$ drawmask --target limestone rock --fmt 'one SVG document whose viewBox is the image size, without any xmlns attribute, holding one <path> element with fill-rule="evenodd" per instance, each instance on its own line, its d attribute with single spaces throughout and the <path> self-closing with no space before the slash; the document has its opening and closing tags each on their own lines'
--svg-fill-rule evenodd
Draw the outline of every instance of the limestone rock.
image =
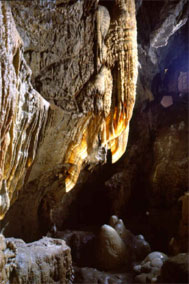
<svg viewBox="0 0 189 284">
<path fill-rule="evenodd" d="M 189 255 L 186 253 L 182 253 L 170 258 L 165 261 L 162 267 L 160 278 L 158 283 L 188 283 L 189 277 Z"/>
<path fill-rule="evenodd" d="M 9 5 L 4 1 L 0 3 L 0 24 L 1 28 L 0 33 L 0 43 L 1 41 L 0 56 L 1 65 L 0 74 L 0 88 L 1 108 L 0 127 L 1 131 L 0 160 L 0 219 L 2 219 L 9 208 L 11 202 L 15 200 L 19 190 L 22 188 L 28 169 L 32 164 L 35 158 L 37 149 L 39 144 L 40 137 L 44 132 L 48 116 L 49 105 L 33 88 L 30 81 L 31 72 L 27 65 L 23 56 L 22 41 L 16 29 Z"/>
<path fill-rule="evenodd" d="M 42 218 L 50 219 L 53 207 L 76 183 L 80 172 L 84 165 L 91 163 L 93 167 L 99 163 L 105 163 L 107 159 L 107 151 L 111 149 L 112 157 L 112 162 L 116 162 L 126 150 L 130 122 L 135 100 L 135 88 L 137 76 L 137 56 L 136 25 L 134 1 L 126 1 L 121 0 L 113 2 L 114 10 L 118 12 L 110 19 L 109 13 L 106 8 L 100 6 L 96 16 L 97 0 L 88 5 L 86 0 L 59 3 L 44 1 L 39 4 L 35 1 L 30 5 L 26 2 L 10 2 L 17 28 L 20 33 L 22 40 L 16 31 L 10 8 L 6 1 L 1 3 L 2 24 L 1 35 L 1 41 L 7 40 L 8 44 L 1 45 L 2 63 L 2 101 L 3 114 L 2 121 L 4 126 L 2 130 L 1 187 L 1 220 L 9 207 L 17 198 L 18 190 L 20 190 L 21 207 L 26 205 L 27 201 L 33 206 L 31 215 L 32 221 L 36 218 L 39 205 Z M 42 96 L 35 91 L 30 83 L 31 73 L 25 61 L 30 65 L 33 72 L 32 83 Z M 95 22 L 98 27 L 98 38 L 95 40 Z M 34 191 L 37 196 L 34 203 L 31 201 Z M 11 82 L 5 79 L 6 74 L 10 74 Z M 13 93 L 17 94 L 13 101 Z M 6 104 L 5 96 L 10 104 Z M 24 57 L 22 45 L 25 49 Z M 115 38 L 116 45 L 112 44 Z M 118 27 L 122 33 L 117 32 Z M 14 89 L 9 92 L 9 87 Z M 27 190 L 27 198 L 24 197 Z M 25 203 L 22 198 L 27 199 Z"/>
<path fill-rule="evenodd" d="M 71 251 L 70 249 L 63 240 L 57 239 L 47 238 L 47 237 L 33 243 L 26 244 L 22 239 L 9 238 L 5 239 L 2 234 L 0 236 L 0 280 L 2 284 L 18 284 L 16 283 L 25 284 L 29 284 L 33 283 L 37 284 L 46 283 L 61 283 L 59 284 L 68 283 L 72 283 L 73 277 Z"/>
<path fill-rule="evenodd" d="M 116 230 L 120 237 L 124 240 L 126 240 L 128 232 L 128 230 L 126 230 L 125 226 L 121 218 L 120 220 L 116 215 L 114 215 L 110 217 L 110 221 L 109 222 L 110 226 L 111 226 Z"/>
<path fill-rule="evenodd" d="M 174 34 L 180 27 L 186 23 L 188 18 L 189 12 L 189 7 L 188 2 L 187 0 L 183 0 L 175 3 L 167 2 L 165 2 L 160 14 L 161 18 L 159 23 L 159 27 L 156 27 L 151 36 L 151 46 L 156 48 L 161 47 L 167 44 L 168 41 L 170 36 Z"/>
<path fill-rule="evenodd" d="M 137 236 L 133 235 L 130 231 L 126 229 L 124 224 L 122 220 L 115 215 L 110 217 L 110 225 L 103 225 L 100 230 L 97 240 L 96 247 L 96 252 L 97 262 L 101 268 L 106 269 L 114 269 L 119 268 L 124 265 L 130 266 L 132 262 L 142 260 L 151 250 L 149 244 L 147 243 L 142 235 Z"/>
<path fill-rule="evenodd" d="M 135 281 L 138 283 L 157 283 L 158 276 L 160 275 L 161 267 L 162 267 L 164 262 L 166 261 L 168 257 L 163 253 L 159 252 L 155 251 L 157 252 L 151 252 L 140 264 L 136 265 L 133 267 L 134 271 L 138 274 L 135 278 Z"/>
<path fill-rule="evenodd" d="M 108 283 L 108 284 L 112 283 L 121 284 L 132 283 L 133 279 L 132 280 L 132 275 L 129 273 L 119 273 L 113 272 L 115 273 L 101 271 L 94 268 L 88 267 L 84 267 L 80 268 L 78 267 L 74 267 L 75 276 L 74 283 L 83 283 L 90 284 L 88 283 L 101 284 Z"/>
<path fill-rule="evenodd" d="M 2 234 L 0 234 L 0 283 L 4 283 L 3 284 L 7 282 L 8 278 L 7 276 L 5 267 L 6 263 L 5 249 L 6 247 L 4 238 Z"/>
<path fill-rule="evenodd" d="M 108 225 L 103 225 L 100 230 L 99 236 L 98 238 L 96 254 L 97 254 L 97 261 L 99 265 L 102 269 L 109 270 L 121 267 L 125 262 L 126 260 L 127 251 L 126 250 L 126 246 L 124 242 L 116 231 L 115 229 Z"/>
<path fill-rule="evenodd" d="M 71 283 L 73 278 L 72 266 L 71 253 L 70 249 L 63 240 L 47 238 L 47 237 L 38 241 L 31 243 L 26 244 L 25 242 L 19 239 L 10 238 L 5 240 L 8 245 L 12 244 L 16 249 L 16 255 L 15 259 L 14 268 L 12 272 L 9 277 L 9 283 L 20 283 L 27 284 L 34 283 L 38 284 L 45 283 Z"/>
</svg>

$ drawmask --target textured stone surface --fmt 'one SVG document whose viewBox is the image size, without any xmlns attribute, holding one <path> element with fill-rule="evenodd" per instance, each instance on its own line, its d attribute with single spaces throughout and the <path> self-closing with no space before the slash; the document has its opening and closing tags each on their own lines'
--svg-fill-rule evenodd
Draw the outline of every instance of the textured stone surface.
<svg viewBox="0 0 189 284">
<path fill-rule="evenodd" d="M 7 257 L 6 259 L 5 251 L 6 247 L 5 240 L 2 234 L 0 234 L 0 283 L 5 284 L 3 283 L 7 283 L 8 277 L 7 272 L 5 266 L 7 262 Z"/>
<path fill-rule="evenodd" d="M 188 124 L 188 83 L 188 24 L 183 25 L 186 19 L 188 1 L 142 1 L 137 1 L 138 13 L 138 31 L 140 71 L 138 84 L 136 109 L 131 124 L 130 139 L 126 155 L 116 166 L 99 168 L 101 175 L 93 175 L 93 181 L 82 187 L 84 180 L 96 163 L 103 164 L 106 160 L 110 163 L 118 158 L 124 150 L 126 141 L 122 140 L 124 114 L 131 116 L 124 107 L 123 98 L 127 96 L 128 76 L 124 77 L 124 63 L 130 56 L 127 47 L 135 43 L 129 37 L 135 33 L 132 29 L 132 21 L 127 25 L 131 28 L 129 32 L 123 28 L 124 21 L 122 17 L 127 9 L 122 1 L 101 1 L 97 8 L 97 1 L 61 1 L 32 1 L 32 4 L 26 1 L 10 1 L 17 28 L 23 40 L 26 62 L 33 68 L 32 84 L 49 105 L 48 118 L 44 134 L 40 136 L 40 143 L 32 167 L 28 167 L 24 188 L 20 188 L 18 201 L 13 204 L 2 224 L 5 228 L 5 233 L 9 235 L 22 236 L 27 240 L 31 240 L 46 232 L 52 219 L 63 230 L 74 226 L 99 225 L 106 224 L 110 215 L 116 214 L 124 220 L 130 230 L 136 234 L 144 234 L 156 250 L 167 250 L 170 240 L 174 240 L 174 253 L 186 251 L 188 236 L 186 230 L 186 215 L 180 201 L 187 189 L 188 163 L 188 138 L 187 134 Z M 74 234 L 71 242 L 75 248 L 76 259 L 81 259 L 80 250 L 84 249 L 83 236 Z M 82 193 L 78 199 L 79 188 L 65 194 L 76 182 L 79 172 L 86 164 L 88 166 L 80 178 L 80 189 Z M 161 99 L 167 96 L 171 98 L 172 105 L 166 108 L 161 107 Z M 132 109 L 133 97 L 127 99 Z M 146 275 L 142 275 L 142 281 L 146 281 Z M 160 265 L 161 263 L 156 260 L 155 264 Z M 3 201 L 8 197 L 5 193 Z M 125 70 L 131 70 L 128 65 Z M 117 133 L 121 134 L 117 140 Z M 111 178 L 113 168 L 115 172 Z"/>
<path fill-rule="evenodd" d="M 118 163 L 111 178 L 107 177 L 101 179 L 104 184 L 104 186 L 97 181 L 96 186 L 100 189 L 97 194 L 88 205 L 88 211 L 93 212 L 98 205 L 98 196 L 101 194 L 106 205 L 105 210 L 101 209 L 101 216 L 104 216 L 103 212 L 110 215 L 116 214 L 124 220 L 130 230 L 136 234 L 142 233 L 154 247 L 154 249 L 162 250 L 167 252 L 168 244 L 173 236 L 178 235 L 181 212 L 181 204 L 179 204 L 179 199 L 187 191 L 188 163 L 188 92 L 180 96 L 179 91 L 181 85 L 180 78 L 187 78 L 189 53 L 188 52 L 188 23 L 182 27 L 169 38 L 168 43 L 165 47 L 155 49 L 155 63 L 153 63 L 149 53 L 150 43 L 150 35 L 157 26 L 160 21 L 160 10 L 163 6 L 164 1 L 144 1 L 137 14 L 138 25 L 139 59 L 141 66 L 139 69 L 139 79 L 137 87 L 137 98 L 135 110 L 131 122 L 129 144 L 125 155 L 122 160 Z M 163 96 L 171 96 L 173 103 L 170 107 L 164 109 L 160 103 Z M 87 218 L 83 217 L 80 222 L 88 222 Z M 176 5 L 176 1 L 169 2 L 172 7 Z M 187 84 L 185 83 L 183 90 L 187 90 Z M 170 12 L 167 8 L 167 18 Z M 103 217 L 98 217 L 99 222 Z M 182 245 L 187 241 L 181 241 Z M 83 208 L 81 204 L 79 208 Z"/>
<path fill-rule="evenodd" d="M 76 96 L 83 88 L 94 72 L 95 64 L 94 56 L 95 22 L 94 4 L 98 4 L 95 0 L 91 6 L 86 7 L 87 1 L 76 1 L 69 4 L 63 3 L 62 4 L 57 1 L 34 1 L 31 6 L 28 2 L 21 2 L 21 9 L 19 4 L 14 1 L 11 5 L 18 30 L 24 42 L 24 55 L 28 64 L 32 70 L 32 82 L 35 88 L 39 91 L 41 95 L 49 101 L 59 106 L 66 111 L 78 112 L 78 107 L 76 101 Z M 83 14 L 86 8 L 87 14 Z"/>
<path fill-rule="evenodd" d="M 0 77 L 1 117 L 1 122 L 0 126 L 1 132 L 0 163 L 0 219 L 2 219 L 10 206 L 10 202 L 16 199 L 17 192 L 23 185 L 27 170 L 32 164 L 36 155 L 36 151 L 39 143 L 39 135 L 43 133 L 46 124 L 49 105 L 32 87 L 30 81 L 30 77 L 31 73 L 24 59 L 22 49 L 22 41 L 16 30 L 11 14 L 11 11 L 6 2 L 0 2 L 0 12 L 1 16 L 0 21 L 1 28 L 0 32 L 1 50 L 0 57 L 1 63 Z"/>
<path fill-rule="evenodd" d="M 61 284 L 65 283 L 72 283 L 73 275 L 71 253 L 70 249 L 63 240 L 48 238 L 47 237 L 33 243 L 26 244 L 23 240 L 19 239 L 12 238 L 6 239 L 0 234 L 0 269 L 0 279 L 2 284 L 16 284 L 18 283 L 23 284 L 27 284 L 57 283 Z"/>
<path fill-rule="evenodd" d="M 181 0 L 174 3 L 170 2 L 165 2 L 160 12 L 160 19 L 157 26 L 151 35 L 150 42 L 151 40 L 151 46 L 157 48 L 164 46 L 168 43 L 169 38 L 181 27 L 186 23 L 189 15 L 189 8 L 188 1 L 186 0 Z"/>
<path fill-rule="evenodd" d="M 67 124 L 64 139 L 64 145 L 68 147 L 65 152 L 65 158 L 61 157 L 68 166 L 68 172 L 65 181 L 66 191 L 70 190 L 75 184 L 84 161 L 96 163 L 105 161 L 107 148 L 111 149 L 113 162 L 118 160 L 125 150 L 127 139 L 127 134 L 121 135 L 126 129 L 133 109 L 135 93 L 135 86 L 137 75 L 136 27 L 135 16 L 135 10 L 133 1 L 128 2 L 126 7 L 125 1 L 118 1 L 114 8 L 119 11 L 111 21 L 107 8 L 99 6 L 97 12 L 88 7 L 87 14 L 83 14 L 86 5 L 86 1 L 76 1 L 76 3 L 61 7 L 52 2 L 52 8 L 48 10 L 43 18 L 44 11 L 34 5 L 32 10 L 26 3 L 25 16 L 34 17 L 36 10 L 40 12 L 34 25 L 44 25 L 43 37 L 39 34 L 35 36 L 33 32 L 34 27 L 30 25 L 23 31 L 20 14 L 22 11 L 15 6 L 14 12 L 18 27 L 22 28 L 21 33 L 27 48 L 25 54 L 28 59 L 27 49 L 29 49 L 29 57 L 28 62 L 34 72 L 34 85 L 45 98 L 59 106 L 65 110 L 71 125 Z M 39 176 L 43 168 L 39 164 L 42 159 L 45 165 L 45 158 L 42 153 L 36 161 L 30 180 L 36 177 L 36 171 Z M 115 72 L 120 72 L 120 80 L 113 84 L 111 70 L 116 65 Z M 35 37 L 35 47 L 31 47 L 26 37 Z M 123 5 L 123 15 L 128 10 L 128 16 L 122 21 L 123 16 L 119 10 L 119 6 Z M 118 43 L 115 51 L 112 46 L 112 35 Z M 52 33 L 49 33 L 48 17 L 52 17 L 51 24 Z M 53 39 L 46 39 L 48 33 Z M 95 29 L 97 29 L 97 39 L 95 39 Z M 131 65 L 125 66 L 126 60 Z M 118 102 L 115 103 L 113 98 L 117 98 Z M 40 60 L 40 68 L 36 66 Z M 106 67 L 106 65 L 111 65 L 111 69 Z M 123 89 L 118 88 L 123 83 Z M 41 57 L 45 60 L 34 59 Z M 53 43 L 53 48 L 48 45 Z M 80 21 L 80 25 L 75 24 Z M 123 32 L 127 28 L 127 33 Z M 93 45 L 97 41 L 97 46 Z"/>
<path fill-rule="evenodd" d="M 40 131 L 40 145 L 35 142 L 35 148 L 27 144 L 31 152 L 33 150 L 32 158 L 36 160 L 27 167 L 32 166 L 27 172 L 24 187 L 20 192 L 19 201 L 15 206 L 18 216 L 23 219 L 22 209 L 29 208 L 30 215 L 26 213 L 25 219 L 36 228 L 31 235 L 28 231 L 28 240 L 39 231 L 38 220 L 38 213 L 44 221 L 49 220 L 55 205 L 65 194 L 73 188 L 78 178 L 81 168 L 87 164 L 94 166 L 99 163 L 104 164 L 107 160 L 107 153 L 110 149 L 112 162 L 116 162 L 125 151 L 128 137 L 129 125 L 135 101 L 135 87 L 137 76 L 137 58 L 136 25 L 134 2 L 121 0 L 111 3 L 116 13 L 110 17 L 108 10 L 101 6 L 97 7 L 97 1 L 93 1 L 90 5 L 84 0 L 61 3 L 44 1 L 39 4 L 35 0 L 31 6 L 26 2 L 11 2 L 14 17 L 19 31 L 22 37 L 25 50 L 25 56 L 33 71 L 32 80 L 33 84 L 45 99 L 38 95 L 46 107 L 44 111 L 44 119 L 38 120 L 36 124 L 31 123 L 31 129 L 35 125 L 37 134 L 47 120 L 45 132 Z M 20 224 L 27 223 L 23 220 L 13 229 L 19 237 Z M 14 209 L 7 218 L 13 221 L 15 216 Z M 36 105 L 35 113 L 40 112 L 40 108 Z M 24 106 L 30 106 L 30 102 L 26 100 Z M 6 207 L 5 213 L 9 207 L 8 203 L 4 202 Z M 19 176 L 23 179 L 22 171 L 19 171 Z M 19 51 L 23 59 L 21 46 Z M 29 135 L 34 133 L 28 129 Z M 8 38 L 12 36 L 11 29 Z M 15 185 L 16 193 L 19 188 Z M 12 60 L 8 64 L 12 66 Z M 6 192 L 10 193 L 7 187 Z"/>
<path fill-rule="evenodd" d="M 72 268 L 71 255 L 70 248 L 66 245 L 64 241 L 56 239 L 44 238 L 40 240 L 33 243 L 25 244 L 22 240 L 18 239 L 11 238 L 6 241 L 13 244 L 16 248 L 15 268 L 10 276 L 10 283 L 34 283 L 38 284 L 45 283 L 71 283 L 72 279 Z"/>
</svg>

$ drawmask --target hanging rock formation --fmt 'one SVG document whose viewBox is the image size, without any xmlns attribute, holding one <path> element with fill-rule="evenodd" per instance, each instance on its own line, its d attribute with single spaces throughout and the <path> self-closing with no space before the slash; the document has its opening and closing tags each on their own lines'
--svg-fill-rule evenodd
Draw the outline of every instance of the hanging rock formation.
<svg viewBox="0 0 189 284">
<path fill-rule="evenodd" d="M 42 214 L 46 216 L 51 214 L 50 210 L 62 196 L 73 188 L 77 181 L 81 169 L 87 164 L 93 166 L 107 162 L 107 151 L 111 150 L 112 162 L 116 162 L 123 154 L 126 148 L 130 121 L 135 101 L 135 88 L 137 76 L 137 53 L 135 7 L 133 0 L 120 0 L 113 3 L 114 14 L 110 15 L 107 9 L 102 6 L 97 6 L 98 1 L 93 1 L 89 6 L 85 0 L 71 3 L 68 1 L 63 4 L 45 1 L 39 3 L 34 1 L 31 7 L 27 2 L 20 4 L 15 2 L 11 3 L 13 14 L 23 42 L 17 32 L 9 5 L 5 2 L 1 2 L 1 39 L 4 43 L 1 48 L 1 76 L 2 80 L 1 95 L 2 124 L 1 157 L 1 219 L 3 218 L 9 207 L 16 200 L 19 189 L 22 206 L 28 207 L 27 202 L 34 208 L 30 210 L 30 217 L 33 221 L 37 216 L 39 206 Z M 25 49 L 25 56 L 34 73 L 32 77 L 23 55 L 23 45 Z M 31 84 L 31 80 L 35 87 L 40 91 L 41 95 L 34 90 Z M 23 26 L 22 18 L 29 24 Z M 79 26 L 74 24 L 76 20 L 80 22 Z"/>
</svg>

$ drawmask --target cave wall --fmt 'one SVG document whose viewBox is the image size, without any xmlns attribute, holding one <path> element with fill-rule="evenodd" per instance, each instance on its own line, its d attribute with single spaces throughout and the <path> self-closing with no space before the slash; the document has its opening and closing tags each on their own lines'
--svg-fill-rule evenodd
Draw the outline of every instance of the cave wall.
<svg viewBox="0 0 189 284">
<path fill-rule="evenodd" d="M 187 12 L 189 3 L 180 1 L 169 3 L 144 1 L 138 10 L 137 17 L 139 65 L 139 74 L 137 86 L 137 97 L 134 111 L 130 126 L 129 140 L 127 150 L 123 157 L 114 165 L 106 165 L 95 170 L 92 175 L 88 174 L 88 179 L 84 179 L 84 173 L 80 177 L 79 182 L 69 197 L 65 198 L 53 213 L 53 219 L 58 228 L 75 228 L 91 226 L 98 226 L 108 222 L 110 215 L 115 214 L 121 217 L 132 232 L 144 234 L 155 249 L 166 251 L 170 253 L 185 252 L 188 248 L 188 234 L 187 225 L 188 213 L 182 213 L 184 207 L 182 199 L 187 200 L 188 184 L 188 96 L 189 92 L 188 77 L 189 72 L 188 67 L 189 57 Z M 165 96 L 171 98 L 171 102 L 166 108 L 162 100 Z M 163 44 L 157 41 L 160 33 L 165 40 Z M 168 20 L 170 29 L 164 28 Z M 151 43 L 155 41 L 157 37 L 155 46 Z"/>
<path fill-rule="evenodd" d="M 45 237 L 36 242 L 26 243 L 22 239 L 5 238 L 0 233 L 0 282 L 5 283 L 73 283 L 73 265 L 100 265 L 107 269 L 107 259 L 111 268 L 112 263 L 109 252 L 112 246 L 116 254 L 120 244 L 121 260 L 118 267 L 127 260 L 127 269 L 130 267 L 134 253 L 141 253 L 136 244 L 143 245 L 146 250 L 141 259 L 152 249 L 175 255 L 188 250 L 188 131 L 189 57 L 188 24 L 189 6 L 187 1 L 136 1 L 138 48 L 136 44 L 136 25 L 134 1 L 74 1 L 64 0 L 46 1 L 23 1 L 0 2 L 0 56 L 1 60 L 0 79 L 0 127 L 1 131 L 0 166 L 0 222 L 0 231 L 8 237 L 19 237 L 28 242 L 47 234 L 56 238 Z M 118 279 L 124 282 L 133 282 L 133 275 L 104 273 L 93 268 L 88 269 L 75 267 L 76 282 L 80 279 L 102 279 Z M 107 225 L 101 226 L 100 235 L 96 234 L 102 224 L 108 224 L 111 215 L 122 223 L 127 236 L 126 243 Z M 186 266 L 187 254 L 181 254 L 167 262 L 161 276 L 167 281 L 171 274 L 168 267 L 172 261 L 181 261 Z M 183 274 L 186 278 L 187 267 L 177 273 L 179 282 Z M 136 234 L 143 234 L 149 243 L 140 235 L 135 237 L 129 230 Z M 140 69 L 136 87 L 137 65 Z M 59 238 L 65 238 L 67 233 L 67 244 Z M 135 88 L 137 96 L 134 112 Z M 90 258 L 86 252 L 86 246 L 91 253 Z M 177 270 L 184 266 L 178 265 Z"/>
<path fill-rule="evenodd" d="M 0 171 L 0 219 L 2 219 L 9 208 L 11 203 L 16 199 L 18 192 L 22 187 L 28 170 L 31 166 L 35 158 L 37 148 L 39 144 L 40 137 L 44 132 L 48 117 L 49 103 L 42 98 L 37 91 L 33 89 L 30 80 L 31 72 L 23 56 L 22 41 L 16 29 L 10 8 L 5 1 L 0 3 L 1 23 L 1 81 L 0 93 L 1 101 L 1 126 Z"/>
<path fill-rule="evenodd" d="M 133 110 L 135 99 L 135 88 L 137 77 L 137 52 L 135 6 L 133 1 L 118 1 L 112 2 L 110 11 L 96 1 L 89 2 L 84 1 L 34 1 L 31 6 L 28 2 L 2 2 L 1 10 L 4 27 L 1 34 L 7 41 L 3 51 L 7 56 L 2 55 L 2 61 L 7 59 L 6 70 L 16 65 L 16 69 L 11 76 L 17 88 L 17 99 L 12 95 L 12 99 L 15 104 L 10 107 L 16 113 L 8 121 L 3 139 L 7 141 L 2 152 L 2 209 L 1 220 L 11 205 L 11 208 L 2 223 L 7 235 L 21 236 L 25 235 L 25 239 L 30 240 L 41 234 L 39 219 L 50 222 L 53 209 L 75 185 L 82 167 L 89 165 L 93 168 L 97 164 L 105 164 L 109 153 L 112 164 L 116 162 L 125 151 L 128 139 L 129 125 Z M 20 33 L 18 45 L 12 38 L 16 33 L 16 27 Z M 7 107 L 2 90 L 2 108 Z M 11 135 L 11 127 L 16 129 L 14 141 Z M 34 113 L 28 126 L 30 111 Z M 19 80 L 23 81 L 24 87 L 20 89 Z M 30 110 L 30 99 L 34 105 Z M 12 161 L 9 153 L 13 150 Z M 37 106 L 37 97 L 41 104 Z M 30 91 L 35 93 L 30 98 Z M 19 132 L 21 141 L 17 140 Z M 31 83 L 40 93 L 34 90 Z M 19 122 L 23 130 L 21 134 Z M 23 72 L 27 73 L 22 79 Z M 8 99 L 11 97 L 7 90 Z M 33 72 L 32 76 L 28 64 Z M 24 67 L 27 72 L 19 68 Z M 13 50 L 15 44 L 18 48 Z M 14 21 L 11 14 L 12 10 Z M 18 202 L 14 203 L 17 198 Z"/>
<path fill-rule="evenodd" d="M 1 197 L 1 218 L 12 205 L 1 224 L 6 235 L 22 237 L 26 240 L 32 240 L 47 232 L 53 224 L 60 228 L 100 225 L 106 222 L 111 214 L 116 214 L 124 219 L 126 224 L 136 233 L 145 232 L 155 247 L 167 247 L 172 237 L 179 239 L 180 235 L 184 236 L 186 245 L 187 233 L 178 231 L 182 224 L 182 207 L 181 198 L 187 190 L 188 178 L 188 75 L 188 1 L 163 2 L 136 1 L 137 16 L 139 69 L 137 85 L 137 97 L 126 154 L 117 163 L 112 165 L 124 152 L 126 147 L 130 119 L 134 103 L 137 61 L 135 20 L 130 21 L 130 17 L 134 18 L 133 1 L 127 7 L 130 12 L 123 22 L 126 9 L 122 0 L 115 7 L 113 1 L 52 1 L 33 1 L 31 6 L 28 2 L 11 1 L 11 8 L 2 2 L 1 6 L 4 24 L 1 29 L 2 43 L 5 35 L 11 40 L 2 46 L 1 60 L 2 93 L 2 113 L 1 176 L 2 180 Z M 178 240 L 177 249 L 185 250 L 187 246 Z M 120 21 L 121 32 L 117 33 L 115 26 Z M 16 24 L 16 29 L 11 14 L 11 10 Z M 128 59 L 131 65 L 124 65 Z M 128 30 L 124 31 L 124 23 Z M 7 81 L 7 73 L 11 81 Z M 133 84 L 128 83 L 131 78 Z"/>
</svg>

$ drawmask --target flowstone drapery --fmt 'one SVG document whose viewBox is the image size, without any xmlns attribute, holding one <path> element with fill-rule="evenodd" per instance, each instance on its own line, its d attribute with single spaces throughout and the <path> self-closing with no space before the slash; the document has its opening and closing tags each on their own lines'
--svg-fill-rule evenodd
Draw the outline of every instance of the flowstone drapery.
<svg viewBox="0 0 189 284">
<path fill-rule="evenodd" d="M 47 89 L 47 78 L 41 78 L 40 72 L 44 68 L 42 59 L 41 67 L 35 69 L 34 74 L 37 79 L 33 81 L 35 87 L 36 82 L 41 80 L 41 95 L 35 91 L 31 84 L 31 72 L 26 63 L 23 53 L 23 44 L 26 51 L 26 59 L 29 60 L 27 51 L 37 46 L 32 37 L 35 32 L 33 25 L 28 25 L 25 31 L 21 30 L 19 20 L 17 26 L 23 38 L 23 42 L 17 31 L 9 5 L 5 2 L 1 2 L 1 121 L 1 204 L 1 220 L 9 207 L 17 197 L 19 189 L 23 192 L 23 186 L 37 181 L 37 190 L 41 191 L 43 186 L 43 195 L 52 191 L 49 187 L 53 187 L 54 182 L 61 180 L 61 187 L 58 191 L 58 197 L 72 189 L 76 183 L 82 167 L 86 164 L 97 164 L 107 162 L 107 151 L 110 149 L 113 163 L 117 161 L 125 151 L 128 137 L 129 123 L 132 114 L 135 98 L 135 87 L 137 75 L 137 52 L 135 11 L 134 0 L 120 0 L 113 3 L 113 9 L 114 13 L 110 15 L 108 9 L 102 6 L 97 6 L 97 1 L 88 6 L 84 1 L 69 4 L 67 8 L 74 22 L 74 12 L 81 18 L 81 27 L 74 28 L 68 21 L 67 31 L 64 35 L 66 49 L 67 45 L 66 40 L 71 45 L 67 63 L 57 61 L 58 69 L 54 67 L 58 75 L 68 69 L 69 77 L 64 76 L 63 88 L 53 97 L 49 97 L 48 92 L 45 92 L 43 81 Z M 37 7 L 35 1 L 31 9 L 26 3 L 22 3 L 25 13 L 19 19 L 26 16 L 28 11 L 29 16 L 35 17 Z M 82 62 L 88 51 L 91 56 L 88 73 L 84 73 Z M 77 76 L 75 92 L 66 93 L 66 86 L 73 85 L 73 76 Z M 31 53 L 31 66 L 37 64 L 37 50 Z M 14 16 L 17 21 L 19 11 L 16 3 L 11 3 Z M 53 2 L 55 6 L 48 10 L 47 14 L 59 9 L 65 10 Z M 41 13 L 41 17 L 36 17 L 36 29 L 39 28 L 39 20 L 45 20 Z M 76 57 L 78 52 L 83 54 L 83 58 L 78 58 L 78 62 L 74 61 L 74 53 Z M 55 62 L 44 61 L 48 68 L 54 66 Z M 90 25 L 93 33 L 87 38 L 86 33 Z M 75 33 L 77 41 L 72 43 L 69 38 L 73 39 Z M 56 19 L 52 17 L 50 29 Z M 45 32 L 49 31 L 46 22 Z M 47 73 L 51 82 L 49 68 Z M 64 43 L 60 42 L 63 50 Z M 48 6 L 50 4 L 45 2 L 43 4 Z M 69 20 L 65 16 L 65 21 Z"/>
</svg>

